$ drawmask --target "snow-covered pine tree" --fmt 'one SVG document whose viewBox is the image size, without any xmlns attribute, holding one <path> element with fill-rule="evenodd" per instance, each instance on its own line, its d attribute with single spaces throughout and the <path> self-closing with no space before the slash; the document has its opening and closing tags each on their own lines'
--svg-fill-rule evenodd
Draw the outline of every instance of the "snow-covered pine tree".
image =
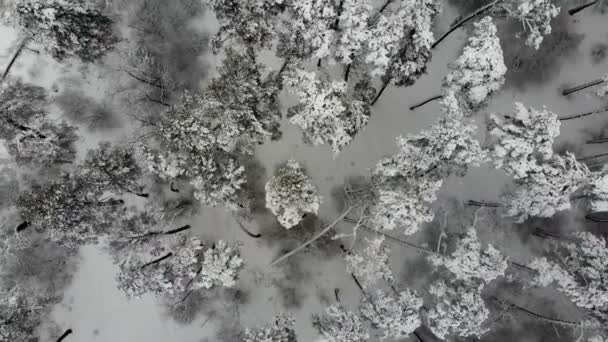
<svg viewBox="0 0 608 342">
<path fill-rule="evenodd" d="M 272 322 L 257 327 L 252 329 L 246 329 L 242 341 L 245 342 L 297 342 L 296 336 L 294 328 L 295 320 L 290 314 L 279 314 L 274 317 Z"/>
<path fill-rule="evenodd" d="M 27 36 L 43 46 L 54 58 L 60 61 L 72 56 L 76 56 L 86 62 L 93 62 L 101 57 L 114 47 L 119 40 L 114 33 L 113 22 L 110 18 L 97 9 L 93 1 L 65 0 L 17 0 L 14 13 L 16 23 L 25 32 Z"/>
<path fill-rule="evenodd" d="M 476 110 L 485 105 L 489 97 L 503 86 L 507 69 L 504 63 L 503 53 L 492 18 L 488 16 L 475 23 L 473 31 L 459 58 L 449 66 L 450 70 L 443 80 L 442 85 L 442 92 L 445 96 L 449 94 L 454 94 L 465 113 Z"/>
<path fill-rule="evenodd" d="M 319 195 L 316 187 L 312 184 L 311 180 L 305 173 L 301 165 L 296 160 L 289 160 L 285 166 L 279 168 L 274 176 L 267 182 L 265 187 L 266 193 L 266 206 L 277 218 L 280 223 L 287 229 L 291 228 L 299 223 L 305 213 L 310 213 L 317 214 L 322 199 Z"/>
</svg>

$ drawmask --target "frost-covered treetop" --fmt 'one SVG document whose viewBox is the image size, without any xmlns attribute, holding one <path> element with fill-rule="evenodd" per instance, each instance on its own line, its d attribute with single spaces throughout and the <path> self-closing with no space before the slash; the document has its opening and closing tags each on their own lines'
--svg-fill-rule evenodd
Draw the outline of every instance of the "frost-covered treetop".
<svg viewBox="0 0 608 342">
<path fill-rule="evenodd" d="M 426 324 L 435 335 L 442 339 L 452 336 L 468 337 L 469 336 L 480 337 L 489 330 L 484 325 L 489 316 L 490 311 L 486 307 L 480 293 L 480 288 L 470 283 L 462 282 L 456 282 L 448 283 L 441 281 L 431 284 L 429 291 L 435 298 L 437 304 L 428 310 L 426 317 Z"/>
<path fill-rule="evenodd" d="M 243 338 L 242 342 L 295 342 L 297 341 L 294 329 L 295 320 L 294 317 L 288 314 L 279 314 L 273 318 L 273 322 L 251 329 L 246 329 Z"/>
<path fill-rule="evenodd" d="M 448 256 L 434 254 L 429 257 L 431 263 L 435 266 L 445 266 L 458 279 L 468 281 L 475 279 L 481 279 L 483 282 L 488 283 L 504 274 L 508 266 L 506 258 L 496 249 L 489 243 L 485 249 L 482 249 L 482 245 L 477 236 L 475 228 L 471 226 L 466 232 L 464 237 L 460 239 L 457 243 L 456 249 Z"/>
<path fill-rule="evenodd" d="M 396 80 L 392 81 L 398 85 L 405 85 L 410 83 L 423 73 L 431 54 L 430 49 L 434 39 L 431 29 L 433 19 L 440 10 L 439 2 L 435 0 L 399 0 L 390 4 L 385 13 L 381 14 L 370 31 L 370 36 L 365 59 L 372 67 L 371 75 L 383 77 L 388 75 Z"/>
<path fill-rule="evenodd" d="M 553 155 L 553 141 L 560 133 L 560 123 L 556 114 L 544 108 L 540 110 L 525 106 L 521 103 L 515 102 L 515 112 L 511 115 L 491 115 L 489 119 L 488 130 L 494 141 L 490 153 L 496 167 L 504 169 L 506 173 L 517 179 L 526 177 L 530 172 L 536 172 L 539 166 L 537 160 L 543 161 L 550 159 Z"/>
<path fill-rule="evenodd" d="M 362 251 L 349 253 L 344 257 L 347 265 L 347 272 L 351 273 L 357 277 L 361 282 L 362 286 L 366 288 L 375 284 L 378 280 L 382 279 L 389 283 L 393 283 L 394 279 L 389 260 L 390 250 L 387 246 L 383 245 L 384 237 L 382 236 L 378 238 L 364 240 L 365 247 Z"/>
<path fill-rule="evenodd" d="M 568 152 L 564 156 L 554 155 L 550 161 L 536 165 L 534 173 L 529 173 L 527 177 L 515 181 L 515 190 L 506 196 L 507 208 L 507 215 L 516 217 L 519 223 L 530 217 L 552 217 L 557 211 L 568 210 L 571 206 L 571 198 L 574 193 L 586 185 L 589 175 L 589 170 L 585 165 L 577 161 L 574 155 Z"/>
<path fill-rule="evenodd" d="M 397 227 L 403 227 L 406 234 L 412 234 L 419 230 L 421 223 L 433 221 L 433 214 L 429 205 L 436 200 L 436 193 L 442 185 L 442 180 L 450 174 L 463 175 L 470 165 L 477 165 L 485 159 L 485 152 L 474 137 L 475 127 L 464 119 L 453 116 L 443 116 L 429 130 L 413 135 L 398 138 L 397 142 L 399 149 L 397 153 L 378 162 L 372 174 L 372 181 L 375 185 L 373 203 L 369 209 L 372 223 L 379 229 L 393 229 Z"/>
<path fill-rule="evenodd" d="M 543 257 L 533 260 L 530 266 L 538 272 L 536 283 L 542 286 L 548 286 L 554 284 L 559 291 L 563 293 L 574 303 L 578 306 L 589 311 L 593 317 L 597 319 L 603 324 L 608 320 L 608 290 L 606 286 L 608 282 L 608 248 L 605 238 L 586 232 L 579 232 L 574 235 L 574 240 L 562 240 L 558 261 L 553 261 Z"/>
<path fill-rule="evenodd" d="M 32 0 L 17 0 L 15 10 L 16 22 L 28 35 L 38 43 L 42 44 L 49 53 L 56 59 L 60 61 L 71 56 L 76 56 L 87 62 L 91 62 L 103 56 L 107 51 L 111 50 L 118 41 L 113 31 L 113 21 L 98 10 L 93 1 L 63 0 L 48 0 L 44 1 Z"/>
<path fill-rule="evenodd" d="M 334 58 L 338 61 L 344 64 L 348 64 L 352 63 L 355 57 L 359 56 L 366 47 L 370 36 L 370 31 L 368 25 L 373 8 L 370 3 L 370 0 L 344 0 L 342 3 L 342 11 L 338 19 L 339 27 L 338 36 L 336 40 L 335 46 Z"/>
<path fill-rule="evenodd" d="M 283 8 L 284 0 L 211 0 L 207 2 L 213 10 L 220 26 L 211 43 L 215 54 L 228 41 L 232 40 L 247 46 L 261 49 L 269 47 L 275 37 L 280 14 Z"/>
<path fill-rule="evenodd" d="M 37 330 L 42 323 L 45 317 L 47 309 L 57 302 L 57 298 L 53 298 L 47 294 L 23 288 L 18 285 L 8 289 L 0 288 L 0 340 L 5 341 L 13 341 L 34 342 L 38 341 L 37 334 Z"/>
<path fill-rule="evenodd" d="M 341 306 L 331 306 L 327 308 L 322 316 L 317 315 L 313 316 L 313 325 L 320 333 L 324 337 L 326 342 L 365 342 L 370 338 L 369 331 L 365 322 L 361 316 L 357 313 L 347 310 Z"/>
<path fill-rule="evenodd" d="M 142 171 L 136 159 L 134 148 L 132 146 L 118 145 L 113 145 L 108 142 L 103 142 L 96 148 L 88 151 L 82 166 L 82 172 L 86 174 L 99 183 L 102 187 L 120 192 L 124 191 L 129 192 L 136 192 L 137 182 L 142 175 Z"/>
<path fill-rule="evenodd" d="M 417 134 L 397 137 L 398 152 L 389 158 L 385 158 L 378 163 L 374 173 L 386 177 L 417 177 L 426 176 L 441 179 L 451 174 L 463 175 L 470 166 L 477 166 L 487 157 L 478 140 L 474 137 L 476 128 L 473 124 L 459 118 L 444 116 L 432 125 L 430 129 Z"/>
<path fill-rule="evenodd" d="M 543 40 L 545 35 L 549 35 L 552 31 L 551 26 L 551 20 L 559 15 L 560 7 L 554 5 L 552 0 L 515 0 L 506 3 L 502 6 L 506 11 L 508 15 L 520 21 L 527 35 L 525 44 L 538 50 Z"/>
<path fill-rule="evenodd" d="M 362 302 L 360 309 L 362 315 L 372 322 L 373 325 L 383 331 L 382 339 L 399 339 L 408 337 L 415 330 L 421 325 L 421 321 L 420 310 L 423 305 L 423 300 L 412 290 L 407 289 L 399 292 L 392 291 L 386 292 L 381 290 L 377 290 L 376 295 L 371 298 L 372 304 L 366 298 Z"/>
<path fill-rule="evenodd" d="M 591 337 L 586 341 L 591 342 L 607 342 L 608 340 L 608 338 L 603 337 L 599 335 L 596 335 Z"/>
<path fill-rule="evenodd" d="M 272 211 L 282 225 L 288 229 L 298 224 L 305 213 L 312 213 L 317 214 L 321 202 L 321 198 L 316 187 L 312 184 L 311 180 L 304 172 L 304 170 L 298 162 L 294 160 L 289 160 L 285 166 L 278 169 L 276 175 L 269 180 L 265 187 L 266 193 L 266 207 Z"/>
<path fill-rule="evenodd" d="M 507 69 L 504 63 L 503 53 L 497 33 L 496 25 L 492 22 L 492 18 L 488 16 L 475 23 L 473 32 L 458 59 L 450 65 L 450 71 L 443 80 L 442 93 L 454 93 L 459 100 L 460 105 L 468 111 L 473 111 L 486 104 L 488 98 L 503 86 Z"/>
<path fill-rule="evenodd" d="M 182 236 L 177 238 L 176 244 L 166 243 L 159 248 L 154 248 L 148 253 L 139 253 L 132 256 L 120 264 L 120 271 L 117 277 L 118 287 L 129 297 L 138 297 L 149 292 L 159 296 L 169 296 L 178 295 L 190 290 L 207 289 L 217 286 L 226 287 L 235 286 L 239 271 L 243 266 L 238 249 L 221 240 L 208 247 L 195 237 L 187 238 Z"/>
<path fill-rule="evenodd" d="M 605 164 L 601 171 L 591 173 L 589 183 L 585 189 L 586 195 L 590 196 L 590 203 L 592 212 L 608 212 L 608 166 Z"/>
<path fill-rule="evenodd" d="M 379 181 L 379 185 L 374 190 L 372 204 L 369 209 L 369 215 L 372 226 L 376 229 L 380 229 L 393 230 L 397 228 L 402 228 L 405 235 L 410 235 L 416 233 L 424 223 L 432 222 L 434 214 L 430 205 L 437 199 L 436 195 L 442 185 L 443 180 L 434 180 L 429 177 L 418 177 L 420 178 L 395 176 Z"/>
<path fill-rule="evenodd" d="M 369 119 L 369 105 L 359 100 L 347 100 L 347 86 L 346 82 L 333 81 L 329 82 L 318 79 L 315 73 L 297 69 L 287 74 L 284 83 L 289 87 L 288 91 L 296 97 L 298 104 L 289 109 L 288 116 L 291 123 L 298 126 L 303 130 L 304 138 L 313 145 L 330 144 L 335 154 L 339 153 L 367 123 Z"/>
</svg>

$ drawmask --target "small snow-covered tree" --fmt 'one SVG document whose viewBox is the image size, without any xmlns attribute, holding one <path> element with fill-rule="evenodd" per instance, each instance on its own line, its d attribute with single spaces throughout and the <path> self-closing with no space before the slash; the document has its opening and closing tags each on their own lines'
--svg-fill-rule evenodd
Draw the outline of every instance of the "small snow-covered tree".
<svg viewBox="0 0 608 342">
<path fill-rule="evenodd" d="M 233 41 L 244 45 L 250 47 L 261 49 L 269 47 L 275 38 L 281 12 L 283 11 L 285 5 L 283 0 L 211 0 L 208 4 L 211 6 L 220 25 L 217 33 L 213 38 L 211 43 L 216 53 L 228 41 Z"/>
<path fill-rule="evenodd" d="M 362 317 L 357 313 L 348 310 L 340 306 L 331 306 L 325 309 L 325 313 L 321 316 L 317 315 L 313 315 L 313 325 L 328 342 L 366 342 L 370 337 L 368 329 Z"/>
<path fill-rule="evenodd" d="M 265 186 L 266 194 L 266 207 L 272 211 L 282 225 L 288 229 L 298 224 L 305 213 L 310 213 L 317 214 L 321 201 L 317 188 L 313 185 L 310 179 L 304 172 L 304 170 L 298 162 L 294 160 L 289 160 L 285 166 L 278 169 L 276 175 L 270 179 Z"/>
<path fill-rule="evenodd" d="M 138 253 L 129 257 L 119 265 L 120 269 L 117 279 L 119 289 L 129 297 L 139 297 L 146 293 L 152 293 L 158 296 L 172 296 L 182 294 L 188 291 L 202 289 L 208 289 L 216 286 L 229 287 L 234 286 L 243 263 L 238 250 L 221 240 L 208 247 L 197 238 L 188 238 L 181 236 L 176 238 L 176 243 L 172 245 L 167 243 L 152 249 L 149 253 Z M 152 257 L 157 257 L 151 261 Z"/>
<path fill-rule="evenodd" d="M 96 182 L 89 178 L 76 173 L 72 174 L 64 173 L 56 179 L 46 181 L 41 184 L 34 184 L 30 189 L 19 194 L 16 203 L 20 216 L 60 245 L 73 248 L 85 244 L 94 243 L 108 231 L 122 213 L 123 201 L 110 198 L 104 199 L 104 189 L 97 186 Z"/>
<path fill-rule="evenodd" d="M 429 292 L 435 297 L 436 305 L 430 308 L 426 315 L 426 324 L 435 335 L 442 339 L 446 339 L 449 336 L 457 336 L 466 337 L 471 336 L 480 337 L 489 330 L 483 325 L 489 317 L 489 311 L 486 307 L 480 293 L 481 287 L 484 285 L 477 286 L 471 283 L 461 282 L 457 282 L 447 283 L 443 281 L 438 281 L 430 285 Z"/>
<path fill-rule="evenodd" d="M 111 50 L 118 41 L 113 31 L 113 21 L 96 8 L 94 2 L 74 0 L 48 0 L 44 1 L 32 0 L 17 0 L 14 14 L 16 22 L 30 38 L 41 44 L 54 58 L 60 61 L 71 56 L 76 56 L 86 62 L 91 62 L 103 56 L 107 51 Z"/>
<path fill-rule="evenodd" d="M 372 222 L 377 228 L 386 229 L 393 229 L 400 226 L 404 228 L 406 234 L 413 234 L 419 229 L 421 224 L 432 220 L 434 216 L 429 205 L 436 200 L 436 193 L 442 185 L 442 180 L 450 174 L 461 175 L 467 172 L 468 167 L 476 165 L 485 159 L 485 153 L 477 140 L 473 136 L 476 127 L 460 118 L 450 116 L 446 116 L 441 118 L 428 130 L 418 134 L 397 138 L 399 151 L 391 157 L 381 160 L 377 165 L 372 175 L 372 180 L 374 192 L 372 203 L 369 209 Z"/>
<path fill-rule="evenodd" d="M 536 172 L 539 167 L 537 160 L 544 161 L 550 159 L 553 155 L 553 142 L 560 132 L 560 123 L 556 114 L 544 108 L 540 110 L 525 106 L 517 101 L 514 114 L 500 116 L 491 114 L 488 130 L 493 140 L 490 154 L 496 167 L 504 169 L 506 173 L 517 179 L 526 177 L 530 172 Z"/>
<path fill-rule="evenodd" d="M 290 314 L 280 314 L 275 316 L 272 322 L 252 329 L 246 329 L 242 341 L 245 342 L 296 342 L 297 340 L 294 328 L 295 320 Z"/>
<path fill-rule="evenodd" d="M 601 78 L 601 79 L 603 82 L 602 86 L 596 91 L 597 96 L 602 97 L 606 97 L 608 94 L 608 73 Z"/>
<path fill-rule="evenodd" d="M 50 166 L 57 163 L 69 163 L 74 159 L 75 155 L 74 143 L 77 139 L 76 128 L 63 122 L 56 123 L 48 119 L 46 110 L 47 100 L 47 93 L 43 88 L 30 84 L 22 83 L 19 79 L 2 85 L 0 92 L 0 139 L 4 139 L 9 153 L 18 164 L 36 166 Z"/>
<path fill-rule="evenodd" d="M 521 22 L 525 32 L 527 32 L 526 45 L 538 50 L 545 36 L 551 34 L 551 21 L 560 13 L 560 8 L 553 3 L 553 0 L 509 0 L 500 6 L 504 9 L 509 16 Z"/>
<path fill-rule="evenodd" d="M 575 156 L 568 152 L 563 156 L 555 155 L 550 161 L 537 165 L 536 170 L 525 178 L 519 179 L 515 182 L 515 189 L 505 196 L 507 203 L 507 215 L 516 217 L 519 223 L 530 217 L 552 217 L 556 212 L 569 209 L 571 205 L 571 196 L 585 185 L 589 176 L 589 170 L 585 165 L 577 161 Z"/>
<path fill-rule="evenodd" d="M 29 289 L 25 289 L 17 285 L 8 289 L 0 289 L 0 340 L 7 341 L 37 342 L 39 339 L 37 331 L 53 304 L 58 302 L 57 298 L 48 295 L 43 292 Z"/>
<path fill-rule="evenodd" d="M 508 266 L 506 258 L 496 249 L 489 243 L 485 249 L 482 249 L 482 245 L 477 236 L 475 228 L 471 226 L 466 232 L 464 236 L 457 243 L 456 249 L 450 255 L 446 256 L 437 254 L 432 254 L 429 258 L 432 264 L 437 267 L 442 266 L 448 269 L 457 279 L 467 281 L 475 279 L 479 279 L 486 283 L 488 283 L 504 274 Z"/>
<path fill-rule="evenodd" d="M 385 12 L 381 13 L 375 24 L 371 29 L 370 37 L 368 41 L 366 60 L 373 68 L 371 72 L 372 76 L 380 76 L 385 80 L 385 84 L 390 81 L 397 86 L 406 86 L 411 84 L 425 72 L 427 63 L 431 56 L 431 46 L 434 40 L 433 34 L 431 30 L 433 18 L 440 12 L 440 4 L 435 0 L 400 0 L 391 3 Z"/>
<path fill-rule="evenodd" d="M 450 65 L 450 71 L 443 80 L 442 89 L 443 94 L 452 93 L 458 98 L 459 104 L 467 111 L 473 111 L 486 104 L 488 97 L 497 91 L 503 86 L 507 69 L 504 63 L 503 53 L 492 18 L 488 16 L 475 23 L 473 32 L 458 59 Z"/>
<path fill-rule="evenodd" d="M 239 129 L 240 143 L 249 154 L 253 145 L 261 144 L 268 138 L 276 138 L 280 137 L 279 129 L 281 117 L 280 106 L 278 96 L 281 84 L 274 73 L 266 73 L 264 66 L 256 61 L 256 52 L 252 49 L 247 49 L 241 53 L 231 49 L 225 49 L 225 58 L 218 70 L 219 76 L 213 79 L 205 90 L 202 97 L 214 102 L 219 106 L 217 119 L 234 121 L 235 129 Z M 220 116 L 222 114 L 228 118 Z"/>
<path fill-rule="evenodd" d="M 240 133 L 236 123 L 230 119 L 229 113 L 224 112 L 216 101 L 208 101 L 202 97 L 184 94 L 179 104 L 173 106 L 163 114 L 157 126 L 160 145 L 158 149 L 154 149 L 147 146 L 142 147 L 150 170 L 161 177 L 167 179 L 174 179 L 180 177 L 188 177 L 193 186 L 195 197 L 206 204 L 216 206 L 225 205 L 230 209 L 238 209 L 239 193 L 245 181 L 244 168 L 239 165 L 233 152 Z"/>
<path fill-rule="evenodd" d="M 337 61 L 346 65 L 353 63 L 355 58 L 361 54 L 367 46 L 370 35 L 370 30 L 368 24 L 373 9 L 369 0 L 342 0 L 342 10 L 337 20 L 339 25 L 336 39 L 334 57 Z"/>
<path fill-rule="evenodd" d="M 373 325 L 383 331 L 382 339 L 399 339 L 407 337 L 422 324 L 421 320 L 420 311 L 423 305 L 423 300 L 412 290 L 407 289 L 399 292 L 392 291 L 386 292 L 381 290 L 377 290 L 376 295 L 371 298 L 371 303 L 367 299 L 363 301 L 360 308 L 362 315 L 371 321 Z"/>
<path fill-rule="evenodd" d="M 608 321 L 608 290 L 606 286 L 608 279 L 608 250 L 605 238 L 586 232 L 575 233 L 572 240 L 560 240 L 560 245 L 557 251 L 557 257 L 555 261 L 543 257 L 534 259 L 529 266 L 537 271 L 536 284 L 542 286 L 553 285 L 579 307 L 588 310 L 589 314 L 603 325 Z"/>
<path fill-rule="evenodd" d="M 313 0 L 309 1 L 294 1 L 289 3 L 288 12 L 288 16 L 282 24 L 286 27 L 280 32 L 277 50 L 277 56 L 290 60 L 298 60 L 303 61 L 311 58 L 318 59 L 322 59 L 330 56 L 335 37 L 335 33 L 333 26 L 337 17 L 336 7 L 333 1 L 321 0 Z"/>
<path fill-rule="evenodd" d="M 390 249 L 383 245 L 384 237 L 370 239 L 365 239 L 365 248 L 360 252 L 352 252 L 345 255 L 345 259 L 348 272 L 356 276 L 361 282 L 364 288 L 374 285 L 378 280 L 382 279 L 392 284 L 394 279 L 389 260 Z"/>
<path fill-rule="evenodd" d="M 88 151 L 82 166 L 81 171 L 95 181 L 98 182 L 100 187 L 120 193 L 124 192 L 137 193 L 139 187 L 138 182 L 143 173 L 135 157 L 135 151 L 131 146 L 117 145 L 113 145 L 107 141 L 99 144 L 97 148 Z"/>
<path fill-rule="evenodd" d="M 363 101 L 355 99 L 351 100 L 347 99 L 347 86 L 345 82 L 332 81 L 328 82 L 318 79 L 315 73 L 297 69 L 289 73 L 284 81 L 289 88 L 289 92 L 296 96 L 298 104 L 289 109 L 288 116 L 291 123 L 300 127 L 303 131 L 305 139 L 314 145 L 330 144 L 335 154 L 339 153 L 368 122 L 370 113 L 369 105 Z"/>
<path fill-rule="evenodd" d="M 591 211 L 596 212 L 608 212 L 608 166 L 605 165 L 600 171 L 590 173 L 589 183 L 585 188 L 585 193 L 590 199 Z"/>
</svg>

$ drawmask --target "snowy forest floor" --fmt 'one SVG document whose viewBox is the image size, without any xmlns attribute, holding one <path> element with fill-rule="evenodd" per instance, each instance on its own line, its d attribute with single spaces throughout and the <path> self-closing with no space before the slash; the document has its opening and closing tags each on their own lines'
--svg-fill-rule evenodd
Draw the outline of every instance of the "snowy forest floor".
<svg viewBox="0 0 608 342">
<path fill-rule="evenodd" d="M 357 303 L 361 294 L 345 270 L 338 242 L 327 240 L 316 249 L 303 253 L 280 265 L 267 266 L 277 255 L 296 246 L 303 237 L 291 231 L 285 232 L 268 213 L 260 212 L 248 228 L 265 234 L 261 240 L 251 239 L 240 230 L 235 220 L 223 209 L 199 208 L 190 220 L 196 234 L 208 238 L 241 242 L 246 267 L 241 274 L 237 291 L 209 294 L 208 298 L 197 298 L 202 309 L 197 313 L 182 312 L 170 314 L 169 306 L 149 296 L 136 300 L 127 300 L 114 284 L 116 268 L 102 247 L 88 246 L 80 251 L 78 268 L 62 302 L 54 310 L 51 318 L 61 326 L 75 330 L 69 341 L 155 342 L 168 341 L 193 342 L 226 340 L 242 326 L 250 326 L 267 321 L 276 313 L 287 310 L 295 315 L 297 335 L 301 341 L 313 341 L 317 334 L 310 323 L 310 317 L 334 301 L 334 289 L 339 289 L 342 303 Z M 365 174 L 382 157 L 395 151 L 395 138 L 401 134 L 416 133 L 428 127 L 440 113 L 439 104 L 432 103 L 413 111 L 406 109 L 438 92 L 449 63 L 457 58 L 467 35 L 465 30 L 459 30 L 434 51 L 427 73 L 412 86 L 406 88 L 390 87 L 374 107 L 369 125 L 335 158 L 328 146 L 315 147 L 304 144 L 298 128 L 283 120 L 281 141 L 265 143 L 255 151 L 256 168 L 249 177 L 263 185 L 279 164 L 291 158 L 300 161 L 321 192 L 324 200 L 318 217 L 329 223 L 340 213 L 340 201 L 334 197 L 347 179 Z M 545 106 L 560 115 L 581 113 L 607 105 L 600 100 L 584 92 L 564 97 L 560 89 L 596 78 L 608 71 L 608 15 L 593 11 L 586 11 L 575 17 L 563 13 L 553 24 L 553 31 L 536 53 L 517 42 L 511 29 L 501 29 L 501 41 L 508 69 L 506 85 L 476 117 L 482 142 L 486 113 L 509 113 L 517 100 L 533 107 Z M 83 152 L 104 140 L 130 142 L 141 134 L 139 123 L 131 117 L 135 106 L 126 102 L 130 78 L 113 70 L 121 56 L 108 56 L 104 66 L 61 65 L 32 51 L 21 58 L 12 73 L 54 91 L 56 100 L 55 115 L 62 115 L 62 109 L 82 106 L 82 112 L 102 114 L 102 119 L 94 128 L 82 117 L 71 118 L 80 128 L 79 151 Z M 471 222 L 476 208 L 468 208 L 461 203 L 469 199 L 495 201 L 507 185 L 507 176 L 487 165 L 469 170 L 465 177 L 451 179 L 444 184 L 436 208 L 436 221 L 408 240 L 419 243 L 436 241 L 437 226 L 444 225 L 449 231 L 458 232 Z M 543 246 L 531 233 L 535 226 L 555 232 L 576 231 L 589 224 L 575 208 L 547 220 L 535 220 L 518 226 L 493 209 L 484 209 L 477 224 L 482 241 L 492 242 L 515 261 L 523 263 Z M 581 156 L 606 152 L 605 145 L 585 145 L 585 141 L 604 133 L 608 122 L 608 113 L 563 123 L 556 150 L 567 149 Z M 198 43 L 175 37 L 174 48 L 197 52 L 189 55 L 176 53 L 174 57 L 184 76 L 183 82 L 197 87 L 212 75 L 220 59 L 204 49 L 183 45 Z M 412 250 L 393 244 L 392 265 L 399 279 L 415 289 L 429 283 L 423 257 Z M 495 330 L 481 341 L 540 341 L 544 338 L 554 341 L 572 341 L 572 336 L 556 336 L 550 327 L 536 326 L 532 322 L 507 330 Z M 176 15 L 203 37 L 213 32 L 216 23 L 209 13 L 191 18 L 184 10 L 189 0 L 173 0 L 174 10 L 158 13 L 161 26 L 170 22 L 162 16 Z M 558 317 L 571 312 L 571 305 L 564 300 L 553 301 L 548 290 L 536 292 L 534 306 Z M 452 0 L 445 4 L 434 31 L 442 33 L 465 8 L 464 1 Z M 18 42 L 16 31 L 0 26 L 0 63 L 6 64 Z M 308 233 L 321 226 L 311 218 L 300 227 Z M 277 69 L 280 64 L 270 53 L 264 59 L 270 67 Z M 343 224 L 337 229 L 347 231 L 349 225 Z M 162 110 L 149 103 L 148 110 Z M 514 301 L 526 301 L 514 293 Z"/>
</svg>

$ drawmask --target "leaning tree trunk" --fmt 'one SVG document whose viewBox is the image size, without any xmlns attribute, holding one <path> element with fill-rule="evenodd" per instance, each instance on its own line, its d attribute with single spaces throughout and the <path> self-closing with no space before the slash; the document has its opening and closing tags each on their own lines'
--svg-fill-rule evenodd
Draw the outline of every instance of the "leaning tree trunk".
<svg viewBox="0 0 608 342">
<path fill-rule="evenodd" d="M 387 78 L 387 79 L 383 81 L 383 84 L 378 93 L 374 99 L 371 103 L 372 107 L 379 99 L 390 83 L 390 78 Z"/>
<path fill-rule="evenodd" d="M 71 334 L 73 333 L 73 330 L 71 329 L 67 329 L 57 340 L 57 342 L 61 342 Z"/>
<path fill-rule="evenodd" d="M 410 110 L 414 110 L 426 104 L 436 100 L 441 99 L 445 96 L 442 95 L 436 95 L 415 105 L 414 105 L 409 108 Z"/>
<path fill-rule="evenodd" d="M 594 80 L 581 85 L 566 89 L 562 91 L 562 95 L 566 96 L 579 91 L 598 85 L 603 84 L 605 81 L 602 79 L 596 79 Z"/>
<path fill-rule="evenodd" d="M 568 14 L 572 16 L 585 9 L 599 2 L 601 0 L 594 0 L 590 2 L 589 3 L 578 6 L 568 10 Z"/>
<path fill-rule="evenodd" d="M 263 235 L 261 234 L 256 234 L 248 230 L 243 223 L 238 220 L 237 219 L 237 223 L 242 231 L 249 236 L 256 239 L 261 237 Z"/>
<path fill-rule="evenodd" d="M 579 158 L 578 157 L 577 161 L 586 161 L 591 160 L 597 158 L 608 156 L 608 153 L 603 153 L 595 155 Z"/>
<path fill-rule="evenodd" d="M 173 254 L 174 253 L 170 252 L 165 255 L 161 257 L 147 263 L 141 266 L 140 268 L 143 269 L 147 267 L 161 262 L 173 256 Z"/>
<path fill-rule="evenodd" d="M 608 107 L 607 107 L 596 110 L 579 114 L 571 115 L 563 117 L 557 118 L 561 121 L 564 121 L 576 119 L 585 117 L 606 112 L 608 112 Z"/>
<path fill-rule="evenodd" d="M 21 42 L 21 43 L 19 47 L 13 56 L 4 72 L 1 80 L 0 81 L 1 84 L 6 78 L 10 72 L 11 69 L 18 58 L 26 47 L 29 41 L 28 37 Z"/>
<path fill-rule="evenodd" d="M 30 222 L 28 221 L 24 221 L 18 225 L 15 230 L 16 232 L 20 232 L 26 229 L 30 226 Z"/>
<path fill-rule="evenodd" d="M 442 41 L 446 38 L 452 33 L 459 28 L 469 21 L 491 9 L 500 2 L 505 0 L 495 0 L 490 3 L 480 8 L 459 21 L 454 25 L 445 33 L 438 39 L 432 44 L 431 49 L 433 49 Z"/>
<path fill-rule="evenodd" d="M 467 205 L 473 206 L 486 207 L 494 208 L 503 207 L 503 204 L 495 202 L 491 202 L 479 201 L 469 200 L 467 203 Z"/>
<path fill-rule="evenodd" d="M 587 141 L 586 144 L 600 144 L 608 142 L 608 138 L 597 138 L 599 139 L 595 139 Z"/>
</svg>

